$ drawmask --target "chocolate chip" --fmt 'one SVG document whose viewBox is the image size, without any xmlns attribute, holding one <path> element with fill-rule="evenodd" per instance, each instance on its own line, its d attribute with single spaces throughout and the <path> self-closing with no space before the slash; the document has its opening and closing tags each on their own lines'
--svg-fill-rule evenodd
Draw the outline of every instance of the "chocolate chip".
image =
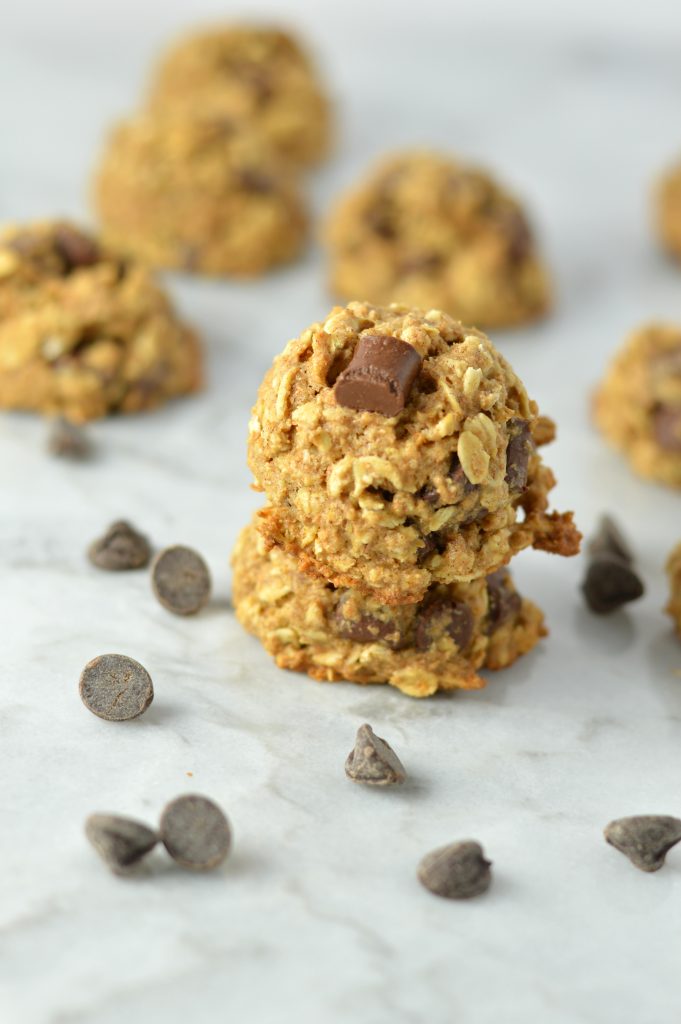
<svg viewBox="0 0 681 1024">
<path fill-rule="evenodd" d="M 385 416 L 395 416 L 404 409 L 413 383 L 423 362 L 417 351 L 409 344 L 392 336 L 376 334 L 364 334 L 359 339 L 351 362 L 339 376 L 334 387 L 335 398 L 339 405 L 357 410 L 375 412 Z"/>
<path fill-rule="evenodd" d="M 668 405 L 659 405 L 653 412 L 653 430 L 658 444 L 666 451 L 677 453 L 681 451 L 681 408 Z"/>
<path fill-rule="evenodd" d="M 250 168 L 242 171 L 239 177 L 241 187 L 246 191 L 259 194 L 268 194 L 272 192 L 274 187 L 274 179 L 269 175 L 255 168 Z"/>
<path fill-rule="evenodd" d="M 86 836 L 96 851 L 114 873 L 123 873 L 136 864 L 156 845 L 158 838 L 156 832 L 136 820 L 110 814 L 91 814 L 85 824 Z"/>
<path fill-rule="evenodd" d="M 431 852 L 424 856 L 419 865 L 417 875 L 423 886 L 435 895 L 450 899 L 465 899 L 480 895 L 488 889 L 491 883 L 491 863 L 484 856 L 482 848 L 479 843 L 469 840 L 446 845 Z"/>
<path fill-rule="evenodd" d="M 365 723 L 358 729 L 354 748 L 347 757 L 345 764 L 345 773 L 352 781 L 375 786 L 385 786 L 403 784 L 406 778 L 406 772 L 400 760 L 386 741 L 375 735 L 371 726 Z"/>
<path fill-rule="evenodd" d="M 454 453 L 451 458 L 448 475 L 456 486 L 461 486 L 464 495 L 479 489 L 479 485 L 471 482 L 467 477 L 460 462 L 458 454 Z"/>
<path fill-rule="evenodd" d="M 445 535 L 440 531 L 433 531 L 423 536 L 423 545 L 418 549 L 417 556 L 417 564 L 422 565 L 432 553 L 437 552 L 442 555 L 446 547 L 447 543 Z"/>
<path fill-rule="evenodd" d="M 612 556 L 631 564 L 633 563 L 633 554 L 629 545 L 620 528 L 610 515 L 605 514 L 601 517 L 596 531 L 591 538 L 587 548 L 589 556 L 594 558 Z"/>
<path fill-rule="evenodd" d="M 211 577 L 205 562 L 197 552 L 184 546 L 176 545 L 165 549 L 158 554 L 152 566 L 152 587 L 159 602 L 168 610 L 179 615 L 189 615 L 197 613 L 208 601 L 211 590 Z"/>
<path fill-rule="evenodd" d="M 363 613 L 353 618 L 345 616 L 344 610 L 351 598 L 350 594 L 345 594 L 340 599 L 333 612 L 333 626 L 336 633 L 343 638 L 358 643 L 370 643 L 381 642 L 392 649 L 397 651 L 403 644 L 403 639 L 400 628 L 395 622 L 385 621 L 368 613 Z"/>
<path fill-rule="evenodd" d="M 603 831 L 607 842 L 625 854 L 636 867 L 647 872 L 657 871 L 663 866 L 667 852 L 681 840 L 681 819 L 669 816 L 647 815 L 621 818 L 610 822 Z"/>
<path fill-rule="evenodd" d="M 100 258 L 100 251 L 93 239 L 68 225 L 58 225 L 54 231 L 54 244 L 65 265 L 66 272 L 68 273 L 76 269 L 96 264 Z"/>
<path fill-rule="evenodd" d="M 227 858 L 231 848 L 231 830 L 228 820 L 218 805 L 204 796 L 192 794 L 180 796 L 169 803 L 162 812 L 160 823 L 160 837 L 170 856 L 184 868 L 200 871 L 215 869 Z"/>
<path fill-rule="evenodd" d="M 620 530 L 610 516 L 603 516 L 588 550 L 590 560 L 582 586 L 582 590 L 589 608 L 597 614 L 608 614 L 628 603 L 641 597 L 644 592 L 644 585 L 634 568 L 630 548 Z"/>
<path fill-rule="evenodd" d="M 486 581 L 488 601 L 487 624 L 487 632 L 492 633 L 510 619 L 518 614 L 522 605 L 522 600 L 520 596 L 512 587 L 507 585 L 511 579 L 507 570 L 503 568 L 488 576 Z"/>
<path fill-rule="evenodd" d="M 110 525 L 105 534 L 93 542 L 88 549 L 88 558 L 96 567 L 110 571 L 123 571 L 141 568 L 147 565 L 151 556 L 151 549 L 147 538 L 138 532 L 126 521 L 116 521 Z"/>
<path fill-rule="evenodd" d="M 466 648 L 472 637 L 474 621 L 471 609 L 465 602 L 451 601 L 445 598 L 440 598 L 433 601 L 418 612 L 416 620 L 415 645 L 420 650 L 426 650 L 432 646 L 440 636 L 448 635 L 461 651 Z"/>
<path fill-rule="evenodd" d="M 517 209 L 510 209 L 503 212 L 499 219 L 507 242 L 507 249 L 509 261 L 513 264 L 520 264 L 531 255 L 533 247 L 532 235 L 526 219 L 522 212 Z"/>
<path fill-rule="evenodd" d="M 144 713 L 152 702 L 154 694 L 152 681 L 146 669 L 136 661 L 124 655 L 106 654 L 91 660 L 82 671 L 79 684 L 79 690 L 82 701 L 91 712 L 99 717 L 109 721 L 121 721 L 133 719 Z"/>
<path fill-rule="evenodd" d="M 53 423 L 49 432 L 47 441 L 48 451 L 55 456 L 76 461 L 86 459 L 91 453 L 91 446 L 84 429 L 62 418 L 58 418 Z"/>
<path fill-rule="evenodd" d="M 514 493 L 521 493 L 527 486 L 529 462 L 534 448 L 529 424 L 526 420 L 519 418 L 513 418 L 506 423 L 509 436 L 506 461 L 506 474 L 505 479 L 510 491 Z"/>
<path fill-rule="evenodd" d="M 436 487 L 431 483 L 427 483 L 417 491 L 415 496 L 419 499 L 426 501 L 430 505 L 435 506 L 439 504 L 441 500 L 440 494 Z"/>
</svg>

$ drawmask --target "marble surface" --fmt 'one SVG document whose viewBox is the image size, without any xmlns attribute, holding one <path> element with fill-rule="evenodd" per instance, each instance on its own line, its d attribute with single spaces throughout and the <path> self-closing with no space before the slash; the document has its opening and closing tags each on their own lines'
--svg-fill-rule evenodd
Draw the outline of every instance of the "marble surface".
<svg viewBox="0 0 681 1024">
<path fill-rule="evenodd" d="M 383 688 L 320 685 L 276 669 L 255 641 L 241 633 L 230 609 L 228 555 L 238 530 L 258 504 L 245 465 L 245 424 L 258 381 L 277 349 L 328 308 L 322 255 L 312 248 L 303 264 L 248 286 L 168 279 L 179 308 L 205 335 L 209 368 L 206 392 L 150 416 L 99 423 L 91 429 L 97 455 L 84 466 L 54 461 L 44 453 L 45 424 L 29 416 L 0 417 L 0 1018 L 4 1024 L 101 1024 L 237 1020 L 255 1024 L 388 1024 L 633 1022 L 651 1024 L 677 1019 L 679 1008 L 681 857 L 677 851 L 660 874 L 646 877 L 602 841 L 601 829 L 611 817 L 644 812 L 681 813 L 681 650 L 664 615 L 663 558 L 681 534 L 681 496 L 637 481 L 595 435 L 588 421 L 588 393 L 626 330 L 647 317 L 681 318 L 681 274 L 658 253 L 650 236 L 647 194 L 652 177 L 681 148 L 679 16 L 657 2 L 612 20 L 588 6 L 484 3 L 464 18 L 448 4 L 393 5 L 349 3 L 343 10 L 295 0 L 268 8 L 303 28 L 316 45 L 339 103 L 339 152 L 309 183 L 317 211 L 379 150 L 414 141 L 448 147 L 497 167 L 530 202 L 558 283 L 556 314 L 537 328 L 494 336 L 543 407 L 558 419 L 561 434 L 549 457 L 561 480 L 554 497 L 588 532 L 601 510 L 615 510 L 635 542 L 648 590 L 637 608 L 601 622 L 584 611 L 578 589 L 583 564 L 528 553 L 517 560 L 518 583 L 545 609 L 552 633 L 539 649 L 477 693 L 417 703 Z M 189 16 L 183 3 L 20 4 L 3 5 L 0 39 L 0 220 L 87 211 L 85 185 L 105 125 L 134 101 L 150 56 Z M 86 814 L 105 809 L 153 820 L 167 799 L 186 790 L 210 794 L 226 808 L 235 828 L 235 853 L 222 870 L 204 877 L 182 873 L 154 854 L 147 872 L 125 882 L 109 874 L 83 839 Z M 159 544 L 186 542 L 203 551 L 215 576 L 215 600 L 198 619 L 179 621 L 155 603 L 145 573 L 108 577 L 88 566 L 83 547 L 109 520 L 127 515 Z M 89 657 L 117 649 L 141 660 L 153 675 L 157 699 L 142 720 L 111 725 L 86 713 L 77 696 L 77 675 Z M 465 836 L 478 838 L 494 862 L 494 886 L 484 898 L 460 905 L 434 899 L 414 881 L 416 862 L 430 847 Z M 396 747 L 411 777 L 400 792 L 367 792 L 344 779 L 343 761 L 358 725 L 367 720 Z M 218 3 L 203 3 L 195 19 L 218 12 Z"/>
</svg>

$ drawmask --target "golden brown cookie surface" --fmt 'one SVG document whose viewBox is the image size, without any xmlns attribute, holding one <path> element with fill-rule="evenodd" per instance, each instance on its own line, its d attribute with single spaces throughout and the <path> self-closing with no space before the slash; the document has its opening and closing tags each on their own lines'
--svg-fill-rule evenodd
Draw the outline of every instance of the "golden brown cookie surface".
<svg viewBox="0 0 681 1024">
<path fill-rule="evenodd" d="M 167 297 L 145 267 L 122 259 L 119 254 L 67 222 L 48 222 L 4 229 L 0 235 L 0 407 L 59 414 L 78 423 L 114 412 L 133 412 L 153 408 L 170 398 L 196 390 L 201 384 L 201 359 L 196 334 L 178 320 Z"/>
<path fill-rule="evenodd" d="M 544 314 L 550 305 L 550 282 L 521 205 L 486 174 L 438 154 L 415 151 L 389 157 L 380 162 L 363 181 L 338 202 L 329 219 L 326 233 L 330 262 L 331 290 L 344 300 L 366 295 L 377 303 L 399 302 L 426 309 L 439 308 L 468 323 L 489 327 L 524 323 Z"/>
<path fill-rule="evenodd" d="M 479 688 L 486 684 L 476 671 L 482 667 L 497 669 L 506 667 L 533 647 L 545 633 L 541 611 L 517 593 L 505 569 L 491 577 L 466 584 L 433 585 L 418 605 L 387 607 L 348 589 L 339 589 L 300 573 L 293 557 L 276 548 L 270 550 L 252 523 L 240 536 L 233 555 L 233 589 L 236 614 L 244 627 L 258 637 L 280 667 L 302 671 L 321 681 L 347 680 L 359 683 L 387 683 L 414 697 L 428 696 L 438 690 Z"/>
<path fill-rule="evenodd" d="M 323 323 L 315 324 L 287 345 L 263 381 L 250 423 L 249 462 L 259 489 L 266 491 L 269 504 L 259 515 L 259 530 L 271 542 L 296 555 L 303 570 L 342 586 L 355 587 L 388 605 L 421 600 L 430 584 L 473 580 L 499 569 L 518 551 L 529 546 L 574 555 L 580 540 L 569 514 L 547 514 L 548 494 L 555 480 L 535 448 L 552 433 L 512 369 L 481 332 L 469 329 L 436 310 L 426 313 L 397 305 L 383 309 L 352 302 L 347 308 L 335 308 Z M 388 364 L 367 366 L 362 359 L 380 360 L 381 345 L 390 348 Z M 373 409 L 404 400 L 404 408 L 391 416 Z M 418 373 L 401 361 L 404 348 L 417 357 Z M 348 379 L 363 409 L 346 404 Z"/>
<path fill-rule="evenodd" d="M 666 610 L 672 618 L 677 632 L 681 635 L 681 542 L 671 552 L 667 561 L 666 568 L 669 584 L 670 595 L 668 604 Z"/>
<path fill-rule="evenodd" d="M 681 260 L 681 163 L 677 163 L 661 179 L 657 185 L 654 196 L 654 208 L 656 229 L 663 246 L 677 259 Z"/>
</svg>

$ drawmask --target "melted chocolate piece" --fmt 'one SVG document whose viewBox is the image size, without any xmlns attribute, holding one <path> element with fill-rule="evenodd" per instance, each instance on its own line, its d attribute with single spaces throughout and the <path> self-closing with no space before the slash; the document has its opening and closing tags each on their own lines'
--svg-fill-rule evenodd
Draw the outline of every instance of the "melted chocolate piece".
<svg viewBox="0 0 681 1024">
<path fill-rule="evenodd" d="M 397 623 L 382 620 L 377 617 L 367 613 L 362 614 L 357 618 L 347 618 L 343 613 L 343 609 L 349 597 L 346 593 L 339 601 L 334 610 L 332 622 L 335 632 L 344 639 L 350 640 L 357 643 L 370 643 L 381 642 L 393 650 L 399 649 L 403 644 L 403 638 Z"/>
<path fill-rule="evenodd" d="M 469 607 L 466 603 L 458 601 L 452 601 L 442 598 L 434 601 L 425 607 L 419 612 L 416 620 L 415 645 L 419 650 L 428 650 L 436 639 L 439 633 L 447 633 L 456 644 L 460 651 L 466 648 L 472 638 L 474 622 L 473 615 Z"/>
<path fill-rule="evenodd" d="M 92 238 L 67 225 L 58 225 L 54 232 L 54 241 L 55 247 L 65 265 L 65 272 L 69 273 L 76 269 L 93 265 L 100 261 L 100 251 L 98 246 Z"/>
<path fill-rule="evenodd" d="M 246 191 L 259 194 L 268 194 L 273 191 L 274 181 L 272 177 L 261 171 L 256 168 L 247 168 L 242 171 L 240 175 L 240 183 L 242 188 Z"/>
<path fill-rule="evenodd" d="M 509 575 L 508 571 L 503 568 L 487 577 L 488 610 L 487 619 L 487 632 L 492 633 L 521 610 L 522 600 L 519 594 L 506 585 Z"/>
<path fill-rule="evenodd" d="M 506 471 L 505 479 L 510 491 L 514 493 L 521 493 L 527 486 L 529 462 L 534 446 L 528 421 L 521 418 L 515 418 L 508 421 L 509 440 L 507 448 Z"/>
<path fill-rule="evenodd" d="M 377 334 L 364 334 L 359 339 L 351 362 L 338 377 L 334 389 L 336 400 L 339 405 L 361 411 L 368 411 L 391 417 L 396 415 L 403 410 L 409 398 L 411 388 L 423 362 L 417 351 L 409 344 L 392 336 Z"/>
</svg>

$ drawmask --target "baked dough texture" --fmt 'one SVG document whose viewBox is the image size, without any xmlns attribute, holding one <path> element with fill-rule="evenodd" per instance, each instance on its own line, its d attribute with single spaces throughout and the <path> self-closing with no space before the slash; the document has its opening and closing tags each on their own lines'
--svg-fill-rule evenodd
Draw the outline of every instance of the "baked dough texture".
<svg viewBox="0 0 681 1024">
<path fill-rule="evenodd" d="M 311 61 L 298 42 L 290 35 L 276 28 L 238 25 L 215 28 L 182 39 L 163 57 L 152 79 L 149 106 L 153 111 L 173 114 L 182 113 L 201 118 L 207 115 L 247 124 L 261 135 L 278 154 L 298 165 L 312 164 L 328 154 L 330 135 L 330 116 L 329 105 Z"/>
<path fill-rule="evenodd" d="M 681 487 L 681 326 L 666 324 L 649 324 L 634 331 L 614 357 L 595 396 L 594 408 L 596 423 L 608 441 L 626 457 L 634 471 L 641 476 L 674 487 Z"/>
<path fill-rule="evenodd" d="M 656 227 L 659 238 L 667 251 L 677 259 L 681 261 L 681 161 L 672 167 L 660 180 L 655 190 L 654 201 Z"/>
<path fill-rule="evenodd" d="M 476 689 L 486 685 L 477 670 L 505 668 L 533 647 L 546 634 L 540 609 L 518 595 L 506 570 L 471 583 L 432 584 L 421 603 L 389 608 L 352 590 L 339 588 L 299 572 L 296 559 L 278 548 L 271 548 L 251 523 L 240 535 L 233 556 L 233 597 L 237 617 L 244 627 L 258 638 L 280 667 L 304 672 L 321 681 L 348 680 L 359 684 L 386 683 L 413 697 L 426 697 L 439 690 Z"/>
<path fill-rule="evenodd" d="M 115 246 L 152 265 L 214 275 L 255 276 L 298 255 L 306 237 L 306 216 L 294 174 L 258 133 L 220 117 L 153 116 L 143 113 L 119 124 L 110 137 L 95 180 L 95 202 L 105 237 Z"/>
<path fill-rule="evenodd" d="M 201 355 L 196 334 L 178 319 L 166 295 L 145 267 L 129 260 L 70 223 L 64 221 L 5 227 L 0 233 L 0 407 L 60 415 L 76 423 L 118 412 L 135 412 L 153 408 L 173 397 L 197 390 L 201 382 Z"/>
<path fill-rule="evenodd" d="M 681 542 L 672 551 L 669 556 L 666 567 L 669 583 L 670 593 L 669 602 L 666 609 L 672 618 L 677 632 L 681 635 Z"/>
<path fill-rule="evenodd" d="M 258 489 L 265 491 L 269 503 L 258 515 L 258 529 L 267 542 L 292 554 L 302 570 L 338 586 L 353 588 L 385 605 L 421 602 L 432 585 L 468 582 L 491 574 L 528 546 L 564 555 L 576 554 L 580 537 L 569 513 L 548 512 L 548 494 L 555 482 L 552 471 L 543 464 L 536 446 L 553 438 L 553 424 L 539 415 L 520 380 L 482 332 L 466 327 L 438 310 L 424 312 L 399 305 L 383 308 L 357 302 L 333 309 L 325 321 L 308 328 L 279 354 L 261 386 L 249 426 L 249 462 Z M 337 402 L 333 384 L 350 362 L 361 339 L 372 333 L 412 345 L 423 361 L 403 410 L 394 417 L 345 407 Z"/>
<path fill-rule="evenodd" d="M 396 301 L 424 309 L 439 308 L 464 321 L 482 327 L 510 326 L 531 321 L 546 313 L 551 303 L 551 283 L 521 205 L 486 173 L 436 153 L 416 151 L 386 157 L 337 203 L 329 218 L 326 233 L 330 265 L 330 282 L 333 293 L 343 300 L 364 296 L 381 305 Z"/>
</svg>

